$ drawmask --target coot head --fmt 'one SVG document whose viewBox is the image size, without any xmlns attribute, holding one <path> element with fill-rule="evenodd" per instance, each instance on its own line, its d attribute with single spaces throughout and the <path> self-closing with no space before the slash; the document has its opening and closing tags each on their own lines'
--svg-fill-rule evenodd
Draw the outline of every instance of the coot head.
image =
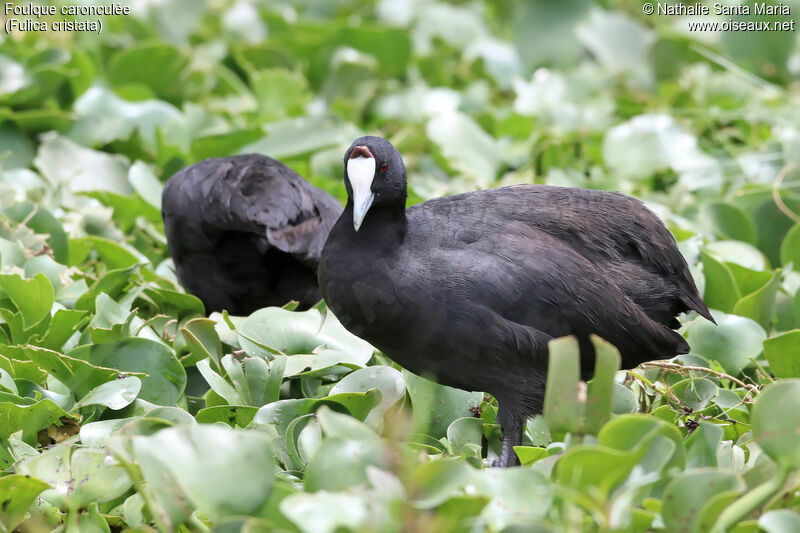
<svg viewBox="0 0 800 533">
<path fill-rule="evenodd" d="M 348 202 L 353 204 L 353 223 L 355 231 L 358 231 L 369 211 L 380 206 L 396 206 L 405 207 L 406 195 L 406 171 L 400 154 L 390 142 L 380 137 L 366 136 L 355 140 L 345 154 L 344 161 L 345 165 L 344 180 L 348 195 Z"/>
</svg>

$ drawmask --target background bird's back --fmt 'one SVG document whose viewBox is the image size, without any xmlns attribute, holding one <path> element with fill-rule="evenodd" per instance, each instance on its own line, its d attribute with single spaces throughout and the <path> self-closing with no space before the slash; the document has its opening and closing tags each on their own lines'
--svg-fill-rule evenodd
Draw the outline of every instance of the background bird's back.
<svg viewBox="0 0 800 533">
<path fill-rule="evenodd" d="M 168 180 L 163 193 L 162 211 L 169 250 L 175 263 L 177 276 L 186 289 L 196 295 L 204 302 L 207 312 L 225 309 L 234 314 L 247 314 L 261 307 L 283 304 L 290 300 L 299 300 L 301 308 L 313 305 L 320 298 L 315 272 L 321 250 L 330 229 L 342 209 L 333 197 L 308 183 L 296 173 L 278 161 L 262 155 L 249 154 L 235 157 L 209 159 L 181 170 Z"/>
</svg>

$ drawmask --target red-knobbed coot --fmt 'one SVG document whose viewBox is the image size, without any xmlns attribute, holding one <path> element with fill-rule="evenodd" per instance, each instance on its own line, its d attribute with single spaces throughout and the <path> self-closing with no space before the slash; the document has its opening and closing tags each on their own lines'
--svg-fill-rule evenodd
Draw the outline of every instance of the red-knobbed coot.
<svg viewBox="0 0 800 533">
<path fill-rule="evenodd" d="M 340 204 L 329 194 L 311 185 L 281 162 L 259 154 L 249 154 L 233 157 L 208 159 L 181 170 L 169 179 L 163 190 L 162 211 L 169 252 L 174 261 L 178 279 L 185 288 L 203 301 L 207 312 L 224 310 L 237 315 L 246 315 L 264 306 L 281 305 L 296 299 L 302 309 L 313 305 L 321 298 L 316 279 L 316 269 L 322 247 L 332 226 L 342 210 Z"/>
<path fill-rule="evenodd" d="M 672 357 L 690 351 L 686 340 L 673 329 L 678 327 L 677 314 L 693 310 L 712 321 L 672 236 L 659 219 L 638 200 L 613 192 L 533 185 L 520 185 L 437 198 L 406 209 L 406 175 L 402 158 L 392 144 L 380 137 L 361 137 L 346 151 L 344 179 L 349 199 L 323 250 L 317 275 L 327 305 L 350 331 L 365 339 L 415 374 L 432 374 L 441 383 L 458 388 L 492 393 L 499 403 L 498 420 L 504 433 L 500 466 L 519 464 L 513 446 L 520 444 L 525 418 L 542 411 L 548 359 L 548 340 L 574 334 L 580 343 L 583 378 L 592 376 L 594 353 L 589 335 L 596 334 L 614 344 L 620 352 L 626 369 L 649 360 Z"/>
</svg>

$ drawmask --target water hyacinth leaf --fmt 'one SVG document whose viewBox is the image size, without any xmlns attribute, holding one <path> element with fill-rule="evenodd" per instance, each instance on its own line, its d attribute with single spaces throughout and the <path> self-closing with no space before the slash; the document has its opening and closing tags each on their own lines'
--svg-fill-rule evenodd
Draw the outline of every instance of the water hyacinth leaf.
<svg viewBox="0 0 800 533">
<path fill-rule="evenodd" d="M 409 485 L 413 490 L 415 497 L 414 504 L 423 509 L 428 509 L 438 506 L 453 496 L 462 492 L 462 487 L 472 479 L 474 470 L 465 462 L 455 459 L 444 459 L 425 463 L 413 471 L 409 480 Z"/>
<path fill-rule="evenodd" d="M 751 425 L 754 437 L 766 454 L 782 467 L 787 469 L 800 467 L 800 434 L 796 431 L 800 424 L 800 412 L 796 407 L 796 400 L 800 394 L 800 379 L 788 379 L 768 386 L 762 391 L 753 407 L 751 417 Z"/>
<path fill-rule="evenodd" d="M 149 436 L 132 436 L 132 449 L 143 476 L 154 495 L 160 499 L 186 499 L 199 510 L 215 521 L 227 516 L 250 514 L 265 503 L 273 484 L 275 467 L 267 436 L 257 431 L 234 430 L 220 425 L 196 425 L 164 429 Z M 204 465 L 200 470 L 196 465 Z M 215 483 L 207 483 L 212 478 Z"/>
<path fill-rule="evenodd" d="M 776 271 L 771 278 L 763 286 L 739 300 L 734 307 L 733 312 L 734 314 L 751 318 L 757 322 L 766 330 L 771 329 L 772 320 L 776 294 L 780 285 L 780 273 Z"/>
<path fill-rule="evenodd" d="M 718 450 L 723 437 L 723 431 L 720 426 L 710 423 L 701 423 L 699 428 L 694 430 L 686 440 L 687 459 L 686 460 L 686 468 L 716 467 L 718 463 L 717 458 Z"/>
<path fill-rule="evenodd" d="M 231 405 L 239 405 L 243 404 L 243 399 L 235 387 L 231 385 L 228 381 L 210 367 L 209 359 L 205 359 L 197 362 L 196 366 L 206 381 L 214 392 L 221 397 Z"/>
<path fill-rule="evenodd" d="M 479 406 L 483 398 L 483 393 L 470 392 L 441 385 L 403 370 L 402 374 L 404 378 L 413 408 L 412 417 L 412 425 L 428 435 L 438 438 L 446 436 L 447 429 L 452 422 L 459 418 L 472 416 L 472 410 Z"/>
<path fill-rule="evenodd" d="M 232 427 L 244 428 L 250 425 L 258 409 L 258 407 L 237 405 L 227 405 L 223 406 L 217 406 L 201 409 L 195 416 L 197 423 L 210 424 L 222 422 Z"/>
<path fill-rule="evenodd" d="M 798 223 L 789 230 L 782 242 L 780 252 L 781 264 L 785 266 L 791 263 L 793 264 L 795 269 L 800 269 L 800 223 Z"/>
<path fill-rule="evenodd" d="M 103 262 L 104 261 L 111 269 L 124 269 L 140 263 L 146 263 L 149 261 L 136 250 L 114 241 L 102 237 L 94 236 L 90 236 L 77 239 L 70 239 L 70 253 L 69 264 L 74 265 L 78 265 L 82 263 L 93 250 Z"/>
<path fill-rule="evenodd" d="M 54 301 L 54 293 L 53 286 L 45 275 L 40 273 L 31 279 L 25 279 L 17 274 L 0 274 L 0 287 L 12 301 L 21 314 L 24 328 L 28 329 L 48 316 Z"/>
<path fill-rule="evenodd" d="M 18 474 L 13 474 L 0 478 L 0 523 L 9 531 L 13 531 L 23 520 L 26 514 L 38 495 L 49 487 L 47 483 L 35 478 Z"/>
<path fill-rule="evenodd" d="M 377 365 L 357 370 L 347 375 L 337 382 L 330 390 L 330 394 L 336 394 L 342 392 L 365 392 L 376 387 L 381 393 L 381 402 L 371 410 L 365 421 L 368 425 L 379 430 L 383 424 L 383 416 L 388 409 L 402 399 L 406 392 L 406 384 L 401 372 L 389 366 Z"/>
<path fill-rule="evenodd" d="M 94 502 L 100 503 L 113 500 L 126 492 L 131 486 L 131 480 L 123 468 L 107 462 L 108 453 L 104 450 L 77 447 L 65 442 L 22 462 L 19 466 L 19 472 L 41 479 L 53 487 L 44 492 L 41 497 L 50 503 L 63 508 L 75 509 L 86 506 Z"/>
<path fill-rule="evenodd" d="M 274 307 L 259 310 L 249 316 L 239 329 L 243 335 L 240 340 L 243 348 L 252 355 L 272 356 L 248 338 L 270 347 L 275 351 L 296 356 L 287 358 L 284 376 L 289 377 L 305 372 L 323 369 L 340 364 L 356 367 L 364 367 L 372 355 L 373 349 L 369 344 L 348 332 L 329 311 L 324 317 L 316 309 L 300 312 L 294 312 Z"/>
<path fill-rule="evenodd" d="M 712 201 L 705 205 L 701 211 L 701 219 L 706 224 L 711 227 L 720 235 L 726 238 L 741 241 L 755 245 L 757 242 L 757 233 L 753 222 L 747 212 L 734 204 L 718 201 Z"/>
<path fill-rule="evenodd" d="M 457 112 L 439 114 L 432 118 L 426 126 L 427 135 L 433 142 L 437 144 L 443 156 L 454 170 L 463 174 L 479 186 L 486 187 L 494 180 L 500 162 L 498 155 L 500 151 L 495 140 L 491 137 L 472 119 L 468 116 Z"/>
<path fill-rule="evenodd" d="M 554 499 L 553 485 L 540 473 L 528 468 L 513 468 L 511 469 L 488 469 L 472 471 L 466 490 L 470 494 L 484 496 L 490 500 L 481 512 L 481 521 L 486 523 L 490 528 L 498 531 L 515 524 L 527 523 L 545 516 Z"/>
<path fill-rule="evenodd" d="M 108 191 L 123 195 L 131 194 L 132 190 L 127 178 L 127 164 L 124 158 L 85 148 L 66 138 L 53 133 L 44 135 L 33 163 L 53 185 L 63 185 L 73 192 L 88 191 Z"/>
<path fill-rule="evenodd" d="M 452 455 L 459 455 L 465 452 L 465 448 L 469 446 L 476 446 L 480 449 L 483 432 L 483 421 L 479 418 L 469 418 L 465 417 L 454 420 L 448 427 L 447 432 L 447 439 L 450 444 Z"/>
<path fill-rule="evenodd" d="M 561 485 L 573 488 L 582 492 L 591 493 L 595 490 L 601 502 L 627 477 L 631 470 L 644 456 L 647 452 L 647 448 L 640 446 L 630 451 L 622 451 L 598 445 L 579 445 L 567 450 L 559 460 L 556 467 L 556 478 Z"/>
<path fill-rule="evenodd" d="M 19 202 L 3 210 L 3 215 L 13 222 L 21 223 L 37 233 L 49 235 L 46 241 L 52 250 L 54 259 L 60 263 L 66 263 L 68 256 L 68 239 L 67 235 L 58 219 L 48 210 L 42 206 L 29 202 Z"/>
<path fill-rule="evenodd" d="M 79 347 L 69 352 L 70 356 L 95 364 L 118 369 L 124 372 L 144 372 L 146 376 L 141 378 L 142 384 L 139 398 L 160 405 L 174 405 L 184 390 L 187 380 L 185 371 L 172 350 L 160 342 L 140 337 L 129 337 L 116 342 L 84 346 Z"/>
<path fill-rule="evenodd" d="M 748 364 L 751 357 L 755 357 L 762 351 L 762 343 L 767 337 L 762 327 L 756 322 L 750 319 L 720 312 L 711 312 L 717 323 L 716 325 L 704 320 L 698 320 L 691 323 L 687 328 L 686 337 L 692 349 L 692 353 L 720 363 L 727 373 L 734 375 L 738 374 Z"/>
<path fill-rule="evenodd" d="M 776 509 L 765 512 L 758 520 L 758 526 L 767 533 L 788 533 L 800 530 L 800 514 L 789 509 Z"/>
<path fill-rule="evenodd" d="M 252 427 L 267 433 L 280 460 L 285 465 L 291 465 L 292 461 L 287 448 L 286 437 L 288 429 L 295 419 L 312 413 L 321 406 L 326 405 L 337 411 L 346 411 L 359 420 L 365 419 L 369 412 L 380 400 L 380 393 L 374 389 L 363 393 L 339 393 L 320 399 L 313 399 L 309 398 L 280 400 L 265 405 L 258 410 L 253 419 Z"/>
<path fill-rule="evenodd" d="M 745 488 L 745 484 L 739 477 L 730 472 L 712 469 L 697 469 L 681 473 L 668 484 L 664 492 L 663 504 L 661 512 L 666 528 L 671 531 L 703 531 L 700 526 L 706 507 L 714 504 L 714 498 L 724 494 L 740 494 Z"/>
<path fill-rule="evenodd" d="M 341 492 L 318 491 L 314 493 L 299 492 L 286 496 L 280 503 L 280 511 L 287 517 L 304 533 L 333 533 L 343 528 L 358 530 L 368 527 L 370 517 L 368 503 L 361 497 Z"/>
<path fill-rule="evenodd" d="M 137 419 L 132 417 L 130 418 L 121 418 L 87 423 L 82 425 L 80 429 L 80 442 L 84 445 L 91 448 L 100 448 L 106 446 L 109 439 L 116 434 L 127 424 Z"/>
<path fill-rule="evenodd" d="M 701 257 L 705 279 L 704 301 L 711 308 L 726 312 L 731 312 L 741 296 L 732 273 L 727 265 L 723 262 L 719 261 L 711 255 L 705 252 L 701 252 Z"/>
<path fill-rule="evenodd" d="M 702 411 L 717 394 L 719 389 L 714 383 L 707 379 L 686 378 L 671 386 L 671 390 L 675 399 L 670 395 L 670 399 L 678 403 L 678 407 L 686 407 L 694 411 Z"/>
<path fill-rule="evenodd" d="M 51 399 L 45 398 L 38 401 L 28 398 L 24 398 L 6 393 L 0 393 L 0 439 L 7 439 L 15 432 L 22 430 L 22 440 L 28 444 L 35 445 L 37 441 L 37 435 L 39 431 L 48 427 L 52 424 L 57 424 L 62 417 L 68 416 L 66 412 Z"/>
<path fill-rule="evenodd" d="M 621 451 L 630 451 L 641 445 L 647 446 L 651 439 L 662 438 L 670 440 L 674 445 L 671 452 L 664 458 L 650 457 L 650 450 L 641 464 L 646 468 L 658 465 L 657 470 L 674 467 L 683 467 L 685 463 L 685 451 L 682 436 L 673 425 L 656 417 L 640 415 L 622 415 L 614 418 L 602 428 L 598 436 L 598 443 L 604 446 Z"/>
<path fill-rule="evenodd" d="M 619 383 L 615 382 L 613 386 L 613 397 L 611 410 L 613 414 L 617 415 L 635 413 L 639 411 L 639 403 L 637 398 L 631 389 Z"/>
<path fill-rule="evenodd" d="M 322 430 L 326 436 L 335 437 L 352 440 L 367 440 L 378 441 L 378 435 L 370 428 L 362 422 L 350 416 L 332 411 L 329 406 L 323 405 L 316 412 L 317 420 Z"/>
<path fill-rule="evenodd" d="M 560 338 L 549 342 L 550 361 L 548 371 L 544 407 L 544 416 L 551 433 L 558 434 L 577 432 L 580 427 L 583 406 L 578 399 L 579 368 L 579 350 L 577 340 L 573 337 Z"/>
<path fill-rule="evenodd" d="M 768 269 L 768 263 L 766 258 L 762 252 L 754 246 L 740 241 L 729 241 L 716 241 L 708 243 L 704 247 L 704 251 L 713 256 L 720 261 L 732 263 L 756 271 L 762 271 Z"/>
<path fill-rule="evenodd" d="M 127 268 L 109 270 L 93 284 L 88 290 L 80 295 L 74 305 L 75 310 L 94 311 L 97 296 L 101 293 L 106 293 L 113 299 L 118 298 L 125 287 L 132 283 L 134 283 L 139 271 L 139 265 L 134 265 Z"/>
<path fill-rule="evenodd" d="M 385 455 L 379 441 L 373 440 L 348 440 L 341 438 L 328 438 L 323 441 L 305 469 L 305 486 L 307 491 L 314 492 L 323 490 L 332 491 L 341 491 L 367 483 L 366 470 L 368 466 L 383 468 L 387 467 Z"/>
<path fill-rule="evenodd" d="M 91 391 L 76 404 L 77 407 L 83 407 L 89 405 L 101 405 L 109 408 L 113 410 L 118 410 L 128 405 L 135 400 L 141 388 L 141 380 L 136 377 L 128 377 L 121 379 L 107 382 L 102 384 Z"/>
<path fill-rule="evenodd" d="M 614 396 L 615 384 L 614 377 L 620 366 L 620 356 L 618 351 L 614 346 L 594 335 L 592 339 L 596 355 L 594 377 L 587 385 L 587 395 L 583 427 L 585 433 L 596 435 L 604 424 L 610 419 L 611 415 Z"/>
<path fill-rule="evenodd" d="M 800 378 L 800 330 L 793 330 L 765 340 L 764 343 L 764 355 L 769 362 L 771 371 L 777 378 Z"/>
<path fill-rule="evenodd" d="M 108 69 L 108 77 L 113 86 L 119 86 L 131 83 L 148 85 L 160 98 L 171 101 L 178 97 L 178 88 L 182 87 L 180 80 L 189 60 L 174 46 L 164 43 L 148 43 L 144 42 L 123 48 L 116 52 L 109 62 Z"/>
<path fill-rule="evenodd" d="M 45 370 L 69 388 L 78 397 L 83 397 L 92 389 L 104 383 L 118 378 L 119 370 L 101 366 L 51 350 L 30 345 L 23 347 L 2 347 L 4 353 L 12 355 L 18 359 L 27 359 L 37 364 L 41 369 Z"/>
<path fill-rule="evenodd" d="M 210 358 L 219 366 L 222 355 L 222 346 L 218 335 L 215 329 L 216 321 L 206 318 L 196 318 L 186 322 L 181 331 L 192 354 L 190 358 L 182 360 L 185 366 L 191 363 L 195 363 L 203 359 Z"/>
<path fill-rule="evenodd" d="M 546 448 L 530 446 L 515 446 L 514 449 L 522 465 L 527 465 L 535 462 L 542 458 L 548 456 Z"/>
</svg>

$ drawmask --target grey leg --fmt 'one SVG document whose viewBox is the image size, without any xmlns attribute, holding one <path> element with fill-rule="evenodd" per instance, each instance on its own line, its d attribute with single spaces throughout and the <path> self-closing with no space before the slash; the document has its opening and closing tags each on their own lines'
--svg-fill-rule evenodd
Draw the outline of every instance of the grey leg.
<svg viewBox="0 0 800 533">
<path fill-rule="evenodd" d="M 498 415 L 498 421 L 501 426 L 503 437 L 501 452 L 499 460 L 495 466 L 503 468 L 520 465 L 519 459 L 513 448 L 521 444 L 522 440 L 522 435 L 525 419 L 518 416 L 512 415 L 505 412 L 500 408 Z"/>
</svg>

